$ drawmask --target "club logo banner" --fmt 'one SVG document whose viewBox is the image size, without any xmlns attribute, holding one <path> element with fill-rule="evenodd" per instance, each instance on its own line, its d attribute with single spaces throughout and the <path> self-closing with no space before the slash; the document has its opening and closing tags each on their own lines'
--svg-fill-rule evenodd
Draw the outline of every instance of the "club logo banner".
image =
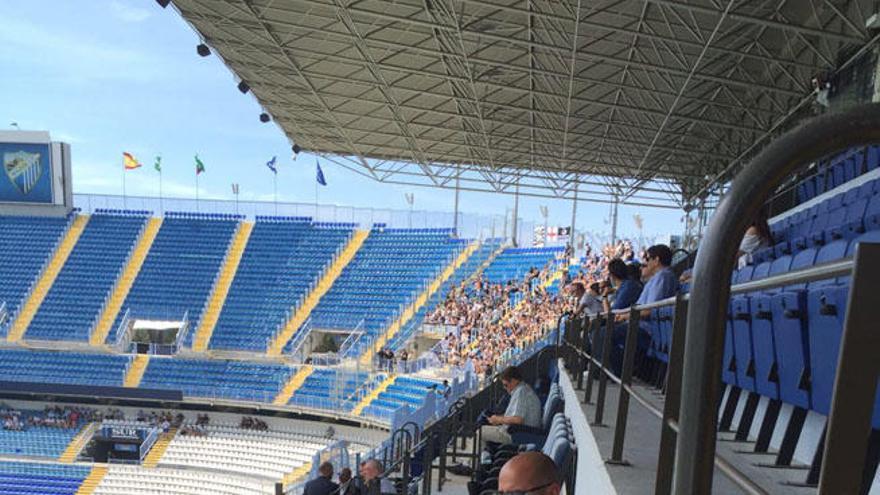
<svg viewBox="0 0 880 495">
<path fill-rule="evenodd" d="M 48 144 L 0 143 L 0 164 L 4 173 L 0 176 L 0 202 L 52 203 L 52 175 L 50 165 L 50 152 Z"/>
</svg>

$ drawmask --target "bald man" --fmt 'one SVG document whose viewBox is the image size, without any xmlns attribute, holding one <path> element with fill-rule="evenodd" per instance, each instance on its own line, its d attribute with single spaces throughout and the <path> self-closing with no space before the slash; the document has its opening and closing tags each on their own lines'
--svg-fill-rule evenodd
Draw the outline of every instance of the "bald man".
<svg viewBox="0 0 880 495">
<path fill-rule="evenodd" d="M 513 492 L 531 495 L 559 495 L 561 489 L 560 478 L 557 467 L 551 458 L 540 452 L 528 452 L 517 455 L 506 462 L 499 473 L 498 484 L 499 491 L 504 493 Z"/>
</svg>

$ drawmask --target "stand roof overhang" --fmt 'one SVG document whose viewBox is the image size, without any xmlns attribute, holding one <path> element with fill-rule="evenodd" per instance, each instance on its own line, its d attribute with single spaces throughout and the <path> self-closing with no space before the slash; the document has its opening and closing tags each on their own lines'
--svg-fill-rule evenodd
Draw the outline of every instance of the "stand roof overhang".
<svg viewBox="0 0 880 495">
<path fill-rule="evenodd" d="M 291 140 L 309 152 L 316 153 L 358 173 L 384 182 L 562 198 L 681 208 L 730 178 L 729 174 L 791 118 L 809 108 L 814 100 L 812 77 L 840 70 L 874 44 L 876 33 L 865 27 L 874 7 L 874 0 L 174 0 L 173 5 L 253 93 Z"/>
</svg>

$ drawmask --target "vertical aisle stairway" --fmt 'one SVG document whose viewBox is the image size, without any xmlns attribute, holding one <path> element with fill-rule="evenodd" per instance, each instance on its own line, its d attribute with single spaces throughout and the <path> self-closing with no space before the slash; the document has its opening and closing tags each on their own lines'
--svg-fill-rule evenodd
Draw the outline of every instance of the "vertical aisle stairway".
<svg viewBox="0 0 880 495">
<path fill-rule="evenodd" d="M 381 393 L 385 391 L 393 384 L 397 377 L 396 375 L 392 373 L 387 376 L 383 382 L 382 382 L 368 394 L 364 396 L 362 400 L 356 405 L 352 411 L 352 416 L 359 416 L 368 405 L 378 398 Z"/>
<path fill-rule="evenodd" d="M 385 345 L 419 310 L 442 285 L 447 280 L 451 277 L 455 270 L 463 264 L 480 245 L 476 242 L 472 242 L 464 249 L 457 256 L 425 290 L 416 298 L 414 302 L 403 311 L 396 321 L 393 322 L 384 333 L 379 335 L 376 340 L 361 357 L 361 364 L 367 365 L 371 362 L 373 355 Z"/>
<path fill-rule="evenodd" d="M 90 337 L 90 344 L 94 346 L 103 345 L 120 310 L 143 264 L 161 226 L 162 219 L 158 218 L 151 218 L 148 222 L 123 271 Z"/>
<path fill-rule="evenodd" d="M 193 338 L 192 347 L 194 351 L 205 351 L 207 348 L 236 273 L 251 234 L 254 224 L 249 222 L 241 222 L 223 264 L 197 331 Z"/>
<path fill-rule="evenodd" d="M 85 215 L 78 215 L 73 222 L 56 249 L 51 259 L 20 310 L 8 333 L 7 338 L 8 342 L 16 342 L 21 340 L 27 328 L 32 320 L 82 233 L 89 218 Z"/>
<path fill-rule="evenodd" d="M 324 274 L 319 282 L 309 294 L 293 316 L 286 324 L 282 331 L 270 345 L 267 354 L 276 356 L 280 355 L 286 344 L 307 319 L 322 297 L 330 288 L 363 244 L 369 234 L 369 230 L 356 230 L 343 251 L 333 262 Z"/>
<path fill-rule="evenodd" d="M 98 423 L 89 423 L 81 428 L 81 429 L 71 440 L 62 454 L 58 457 L 58 461 L 62 463 L 69 464 L 73 463 L 86 445 L 91 439 L 93 434 L 98 427 Z"/>
<path fill-rule="evenodd" d="M 273 402 L 274 405 L 287 405 L 293 394 L 299 389 L 314 370 L 311 365 L 304 365 L 292 376 L 278 394 Z"/>
<path fill-rule="evenodd" d="M 105 465 L 99 465 L 95 464 L 88 476 L 85 478 L 75 494 L 76 495 L 90 495 L 94 493 L 101 482 L 108 472 L 108 467 Z"/>
<path fill-rule="evenodd" d="M 147 468 L 155 468 L 158 464 L 171 442 L 174 438 L 178 430 L 177 428 L 171 427 L 168 432 L 162 433 L 153 445 L 148 454 L 143 458 L 142 467 Z"/>
<path fill-rule="evenodd" d="M 129 368 L 124 377 L 123 386 L 127 388 L 136 388 L 139 386 L 150 359 L 148 354 L 137 354 L 134 358 L 129 367 Z"/>
</svg>

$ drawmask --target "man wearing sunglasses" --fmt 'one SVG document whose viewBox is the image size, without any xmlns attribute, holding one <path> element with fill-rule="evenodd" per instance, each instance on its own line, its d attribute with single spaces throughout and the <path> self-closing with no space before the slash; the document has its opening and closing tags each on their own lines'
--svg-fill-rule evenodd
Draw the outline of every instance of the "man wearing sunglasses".
<svg viewBox="0 0 880 495">
<path fill-rule="evenodd" d="M 560 477 L 557 467 L 551 458 L 540 452 L 526 452 L 511 458 L 502 468 L 499 474 L 498 483 L 499 490 L 495 495 L 558 495 L 561 490 Z"/>
</svg>

